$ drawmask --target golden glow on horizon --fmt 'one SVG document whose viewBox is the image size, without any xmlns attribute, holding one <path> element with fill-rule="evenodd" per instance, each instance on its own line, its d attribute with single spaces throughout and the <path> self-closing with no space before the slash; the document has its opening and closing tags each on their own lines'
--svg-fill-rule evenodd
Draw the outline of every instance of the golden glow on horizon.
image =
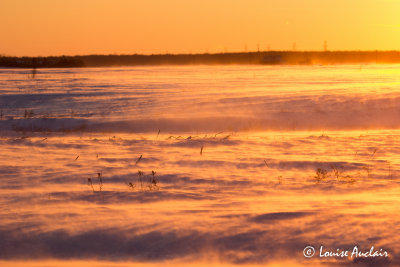
<svg viewBox="0 0 400 267">
<path fill-rule="evenodd" d="M 305 1 L 291 0 L 252 0 L 248 1 L 230 0 L 209 0 L 199 1 L 169 0 L 150 0 L 144 1 L 126 0 L 0 0 L 0 37 L 0 54 L 15 55 L 19 56 L 92 54 L 173 53 L 185 53 L 237 51 L 256 51 L 259 43 L 260 50 L 274 49 L 279 50 L 292 50 L 295 42 L 297 50 L 322 50 L 324 41 L 328 41 L 328 48 L 334 50 L 400 50 L 400 18 L 398 14 L 400 2 L 395 0 L 309 0 Z"/>
</svg>

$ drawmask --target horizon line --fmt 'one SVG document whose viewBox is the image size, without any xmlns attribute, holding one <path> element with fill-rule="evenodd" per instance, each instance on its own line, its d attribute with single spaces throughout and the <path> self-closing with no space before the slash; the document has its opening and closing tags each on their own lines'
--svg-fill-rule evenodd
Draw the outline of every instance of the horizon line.
<svg viewBox="0 0 400 267">
<path fill-rule="evenodd" d="M 115 53 L 103 54 L 76 54 L 72 55 L 66 54 L 39 56 L 26 56 L 28 55 L 21 56 L 2 54 L 0 52 L 0 57 L 13 58 L 37 58 L 60 57 L 76 57 L 99 56 L 164 56 L 195 55 L 210 55 L 233 54 L 246 54 L 269 53 L 366 53 L 379 52 L 386 53 L 390 52 L 394 53 L 395 52 L 399 53 L 400 49 L 398 50 L 271 50 L 249 51 L 235 51 L 229 52 L 225 51 L 221 52 L 214 52 L 182 53 L 130 53 L 123 53 L 119 54 Z"/>
</svg>

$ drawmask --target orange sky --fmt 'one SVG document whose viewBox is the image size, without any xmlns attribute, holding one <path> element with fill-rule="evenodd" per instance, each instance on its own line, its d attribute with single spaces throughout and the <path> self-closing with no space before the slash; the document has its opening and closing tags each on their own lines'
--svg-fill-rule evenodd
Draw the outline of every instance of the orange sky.
<svg viewBox="0 0 400 267">
<path fill-rule="evenodd" d="M 0 0 L 0 54 L 21 56 L 93 54 L 172 53 L 239 51 L 256 51 L 258 43 L 261 49 L 292 50 L 295 42 L 297 50 L 322 50 L 324 40 L 327 40 L 329 49 L 336 50 L 400 50 L 400 0 L 203 0 L 199 1 L 181 0 Z"/>
</svg>

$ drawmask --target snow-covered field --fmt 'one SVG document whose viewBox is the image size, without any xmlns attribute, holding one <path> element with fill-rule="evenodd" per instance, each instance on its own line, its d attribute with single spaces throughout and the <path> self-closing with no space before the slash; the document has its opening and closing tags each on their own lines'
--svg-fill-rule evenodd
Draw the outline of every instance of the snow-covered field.
<svg viewBox="0 0 400 267">
<path fill-rule="evenodd" d="M 218 266 L 222 265 L 255 266 L 400 266 L 400 190 L 399 186 L 400 148 L 400 95 L 400 65 L 344 66 L 210 66 L 61 69 L 40 69 L 34 79 L 28 69 L 0 69 L 0 266 Z M 356 246 L 363 251 L 387 251 L 389 257 L 319 257 L 321 245 L 324 251 L 352 250 Z M 311 258 L 304 257 L 303 249 L 313 245 L 317 253 Z"/>
</svg>

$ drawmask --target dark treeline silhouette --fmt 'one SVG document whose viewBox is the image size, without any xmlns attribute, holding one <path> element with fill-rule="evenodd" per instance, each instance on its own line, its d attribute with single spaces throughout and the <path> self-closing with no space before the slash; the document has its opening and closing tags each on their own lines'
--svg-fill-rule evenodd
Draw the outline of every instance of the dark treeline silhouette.
<svg viewBox="0 0 400 267">
<path fill-rule="evenodd" d="M 206 64 L 260 64 L 275 65 L 279 64 L 298 65 L 325 64 L 357 64 L 380 63 L 400 63 L 400 52 L 398 51 L 308 51 L 301 52 L 289 51 L 270 51 L 266 52 L 227 53 L 207 54 L 170 54 L 148 55 L 97 55 L 75 56 L 45 57 L 8 57 L 4 56 L 0 57 L 0 67 L 42 68 L 73 67 L 96 67 L 119 66 L 158 65 L 183 65 Z"/>
<path fill-rule="evenodd" d="M 79 67 L 84 67 L 85 65 L 83 61 L 77 57 L 68 56 L 50 57 L 14 57 L 0 56 L 0 67 L 6 67 L 29 68 L 56 68 Z"/>
</svg>

